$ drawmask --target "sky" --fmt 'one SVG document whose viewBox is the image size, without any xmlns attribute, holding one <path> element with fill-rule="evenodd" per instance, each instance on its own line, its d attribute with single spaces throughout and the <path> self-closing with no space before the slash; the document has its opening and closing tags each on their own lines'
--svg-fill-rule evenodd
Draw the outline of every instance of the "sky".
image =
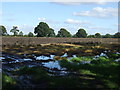
<svg viewBox="0 0 120 90">
<path fill-rule="evenodd" d="M 92 34 L 99 33 L 103 34 L 103 35 L 108 33 L 111 34 L 116 34 L 114 33 L 118 32 L 118 2 L 108 2 L 104 3 L 92 2 L 52 2 L 2 2 L 2 12 L 0 12 L 0 15 L 2 15 L 2 21 L 1 25 L 4 25 L 6 28 L 9 34 L 11 34 L 10 32 L 10 28 L 11 30 L 13 26 L 18 26 L 18 28 L 21 32 L 22 30 L 24 34 L 28 34 L 30 32 L 34 32 L 34 28 L 41 22 L 46 22 L 49 26 L 49 27 L 54 29 L 56 34 L 61 29 L 59 28 L 64 28 L 68 30 L 71 34 L 74 34 L 81 28 L 85 29 L 86 31 L 89 35 Z"/>
</svg>

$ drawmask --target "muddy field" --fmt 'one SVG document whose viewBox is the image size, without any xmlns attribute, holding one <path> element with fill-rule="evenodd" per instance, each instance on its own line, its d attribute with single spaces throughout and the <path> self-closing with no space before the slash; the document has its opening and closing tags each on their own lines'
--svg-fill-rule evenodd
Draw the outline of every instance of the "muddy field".
<svg viewBox="0 0 120 90">
<path fill-rule="evenodd" d="M 34 45 L 42 44 L 55 43 L 73 43 L 71 44 L 77 43 L 75 44 L 79 43 L 77 44 L 86 43 L 95 43 L 110 44 L 118 44 L 119 43 L 119 39 L 117 38 L 59 38 L 45 37 L 2 37 L 2 45 L 13 45 L 17 44 L 24 45 L 31 45 L 29 44 Z"/>
<path fill-rule="evenodd" d="M 100 43 L 94 44 L 95 43 L 87 44 L 84 43 L 80 44 L 69 44 L 59 43 L 57 44 L 51 44 L 31 45 L 4 45 L 2 48 L 2 56 L 0 57 L 2 60 L 2 70 L 3 74 L 2 78 L 3 84 L 3 89 L 6 90 L 14 89 L 15 90 L 24 90 L 36 89 L 53 88 L 61 89 L 74 88 L 120 88 L 119 81 L 119 76 L 120 58 L 120 46 L 116 44 L 98 44 Z"/>
<path fill-rule="evenodd" d="M 2 61 L 2 70 L 0 70 L 4 73 L 2 74 L 3 90 L 8 90 L 12 89 L 17 90 L 27 90 L 34 89 L 53 88 L 62 89 L 73 88 L 120 88 L 119 81 L 119 73 L 118 75 L 120 64 L 120 46 L 118 42 L 118 39 L 114 39 L 108 38 L 109 39 L 93 38 L 44 38 L 32 37 L 31 38 L 25 37 L 3 37 L 2 40 L 2 54 L 0 57 L 0 61 Z"/>
</svg>

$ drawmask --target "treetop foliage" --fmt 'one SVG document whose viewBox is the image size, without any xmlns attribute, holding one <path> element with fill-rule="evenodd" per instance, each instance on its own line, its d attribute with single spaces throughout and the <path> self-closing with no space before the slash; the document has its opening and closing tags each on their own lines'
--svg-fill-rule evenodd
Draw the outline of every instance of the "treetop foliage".
<svg viewBox="0 0 120 90">
<path fill-rule="evenodd" d="M 2 35 L 4 35 L 2 36 L 7 35 L 7 31 L 5 27 L 2 25 L 0 25 L 0 36 Z"/>
<path fill-rule="evenodd" d="M 71 37 L 70 31 L 69 33 L 66 29 L 62 28 L 61 27 L 60 31 L 58 31 L 57 37 Z"/>
<path fill-rule="evenodd" d="M 58 32 L 56 36 L 55 34 L 55 30 L 50 27 L 49 26 L 48 24 L 44 22 L 40 22 L 34 29 L 34 33 L 38 35 L 35 36 L 40 37 L 67 37 L 82 38 L 120 38 L 120 32 L 118 32 L 113 35 L 112 35 L 108 33 L 105 35 L 101 35 L 100 33 L 96 33 L 93 35 L 88 35 L 85 29 L 81 28 L 75 33 L 77 34 L 72 35 L 69 31 L 69 30 L 64 29 L 66 28 L 61 28 Z M 13 26 L 13 28 L 9 31 L 13 33 L 13 36 L 23 36 L 28 37 L 32 37 L 35 35 L 31 32 L 29 32 L 28 35 L 23 35 L 23 32 L 18 30 L 17 28 L 19 28 L 17 26 Z M 6 28 L 2 25 L 0 25 L 0 35 L 5 36 L 3 35 L 8 35 L 7 32 Z"/>
<path fill-rule="evenodd" d="M 53 29 L 49 28 L 48 24 L 43 22 L 40 22 L 39 25 L 38 24 L 36 28 L 35 26 L 34 33 L 37 34 L 37 37 L 45 37 L 54 36 L 55 34 Z"/>
<path fill-rule="evenodd" d="M 76 37 L 81 38 L 86 38 L 87 37 L 87 33 L 86 32 L 84 29 L 79 29 L 77 33 L 76 32 Z"/>
</svg>

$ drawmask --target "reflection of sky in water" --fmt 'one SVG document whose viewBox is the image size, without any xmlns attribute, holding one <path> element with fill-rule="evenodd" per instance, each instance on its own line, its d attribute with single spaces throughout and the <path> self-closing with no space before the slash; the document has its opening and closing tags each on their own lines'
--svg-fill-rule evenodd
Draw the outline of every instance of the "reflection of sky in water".
<svg viewBox="0 0 120 90">
<path fill-rule="evenodd" d="M 61 66 L 60 66 L 58 61 L 52 61 L 48 62 L 44 62 L 42 63 L 44 67 L 47 67 L 51 69 L 56 68 L 59 70 L 63 70 L 65 68 L 61 68 Z"/>
<path fill-rule="evenodd" d="M 72 57 L 69 57 L 66 59 L 71 60 L 73 58 L 74 58 L 78 57 L 76 55 L 72 55 Z"/>
<path fill-rule="evenodd" d="M 40 56 L 36 57 L 36 60 L 44 60 L 53 59 L 55 55 L 50 55 L 50 57 L 42 55 L 43 56 Z"/>
<path fill-rule="evenodd" d="M 24 62 L 24 61 L 32 61 L 32 59 L 26 57 L 26 58 L 23 59 L 22 58 L 19 58 L 14 56 L 3 56 L 3 57 L 0 57 L 0 62 L 2 60 L 4 61 L 2 62 L 3 64 L 8 64 L 8 63 L 18 63 L 18 62 Z M 41 56 L 36 57 L 36 60 L 48 60 L 51 59 L 54 60 L 54 57 L 56 55 L 44 56 L 44 55 L 41 55 Z M 48 63 L 45 63 L 45 65 L 51 67 L 52 69 L 53 67 L 56 68 L 57 67 L 57 68 L 62 68 L 60 66 L 56 60 L 55 62 L 48 62 Z M 68 60 L 72 59 L 72 58 L 76 58 L 77 56 L 76 55 L 72 55 L 72 57 L 68 57 L 68 54 L 66 53 L 60 57 L 67 57 Z M 107 58 L 109 57 L 105 53 L 102 53 L 100 55 L 97 55 L 93 57 L 93 60 L 96 60 L 96 58 L 100 57 L 100 56 L 105 56 Z M 90 61 L 85 61 L 83 60 L 83 61 L 81 61 L 82 62 L 82 64 L 85 64 L 85 63 L 90 63 Z M 120 58 L 115 60 L 115 61 L 120 61 Z M 7 59 L 11 59 L 11 61 L 6 61 Z M 120 54 L 119 52 L 116 52 L 116 54 Z M 6 59 L 5 62 L 4 59 Z M 54 66 L 52 67 L 52 66 Z M 51 65 L 50 65 L 51 64 Z M 55 67 L 54 67 L 55 66 Z"/>
<path fill-rule="evenodd" d="M 68 56 L 66 52 L 65 54 L 60 57 L 67 57 Z"/>
<path fill-rule="evenodd" d="M 98 56 L 103 56 L 108 57 L 105 53 L 102 53 Z"/>
<path fill-rule="evenodd" d="M 117 61 L 120 61 L 120 58 L 117 59 L 115 61 L 119 62 Z"/>
<path fill-rule="evenodd" d="M 0 72 L 2 72 L 2 69 L 0 67 Z"/>
<path fill-rule="evenodd" d="M 0 57 L 0 60 L 5 59 L 4 57 Z"/>
</svg>

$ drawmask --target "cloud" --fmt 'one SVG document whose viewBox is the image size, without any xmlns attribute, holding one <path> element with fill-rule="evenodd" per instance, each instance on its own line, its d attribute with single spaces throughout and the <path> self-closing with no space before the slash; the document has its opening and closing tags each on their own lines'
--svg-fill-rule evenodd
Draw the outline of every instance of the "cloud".
<svg viewBox="0 0 120 90">
<path fill-rule="evenodd" d="M 95 27 L 87 27 L 90 29 L 101 30 L 106 30 L 110 28 L 108 28 L 97 26 Z"/>
<path fill-rule="evenodd" d="M 88 32 L 93 34 L 98 33 L 104 34 L 103 35 L 108 33 L 112 34 L 118 31 L 118 29 L 116 28 L 112 28 L 99 26 L 91 26 L 87 27 Z"/>
<path fill-rule="evenodd" d="M 58 21 L 52 20 L 44 18 L 38 18 L 39 21 L 44 22 L 56 24 L 61 23 Z"/>
<path fill-rule="evenodd" d="M 63 23 L 72 24 L 90 24 L 90 22 L 88 21 L 81 21 L 72 19 L 68 19 Z"/>
<path fill-rule="evenodd" d="M 96 7 L 92 9 L 93 10 L 88 11 L 74 12 L 73 15 L 78 16 L 85 16 L 92 17 L 103 18 L 107 18 L 114 17 L 118 15 L 118 9 L 117 8 L 107 7 L 109 8 Z"/>
<path fill-rule="evenodd" d="M 104 2 L 96 1 L 98 2 L 50 2 L 53 3 L 61 5 L 93 5 L 95 4 L 100 5 L 104 5 L 108 3 Z"/>
<path fill-rule="evenodd" d="M 119 0 L 50 0 L 48 1 L 55 2 L 102 2 L 100 3 L 105 2 L 119 2 Z"/>
<path fill-rule="evenodd" d="M 49 2 L 52 3 L 62 5 L 80 5 L 82 3 L 78 2 Z"/>
<path fill-rule="evenodd" d="M 105 32 L 104 31 L 114 30 L 112 28 L 99 26 L 92 26 L 88 27 L 88 29 L 97 30 Z"/>
<path fill-rule="evenodd" d="M 8 20 L 6 21 L 12 22 L 17 21 L 17 20 L 13 18 L 9 18 L 5 20 Z"/>
<path fill-rule="evenodd" d="M 70 24 L 80 24 L 80 21 L 79 20 L 67 19 L 65 22 L 65 23 Z"/>
<path fill-rule="evenodd" d="M 97 1 L 102 2 L 118 2 L 120 0 L 2 0 L 2 2 L 99 2 Z"/>
</svg>

